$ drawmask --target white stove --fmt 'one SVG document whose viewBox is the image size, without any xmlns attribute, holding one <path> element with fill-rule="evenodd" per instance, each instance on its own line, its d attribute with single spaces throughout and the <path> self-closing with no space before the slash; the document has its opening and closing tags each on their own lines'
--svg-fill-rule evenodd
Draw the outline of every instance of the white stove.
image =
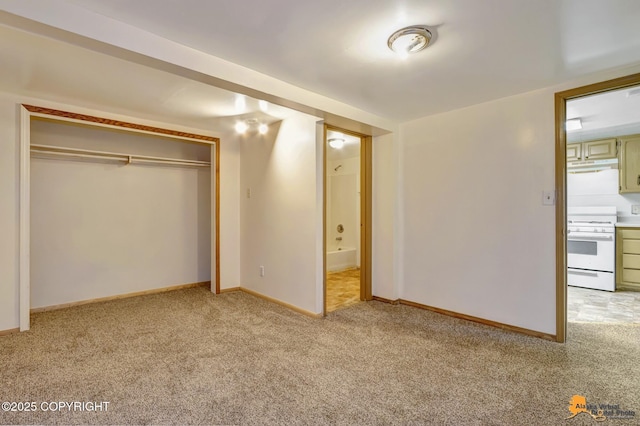
<svg viewBox="0 0 640 426">
<path fill-rule="evenodd" d="M 617 213 L 615 205 L 604 207 L 578 207 L 568 208 L 567 247 L 567 275 L 568 285 L 572 286 L 611 291 L 615 291 L 615 224 L 617 220 Z"/>
</svg>

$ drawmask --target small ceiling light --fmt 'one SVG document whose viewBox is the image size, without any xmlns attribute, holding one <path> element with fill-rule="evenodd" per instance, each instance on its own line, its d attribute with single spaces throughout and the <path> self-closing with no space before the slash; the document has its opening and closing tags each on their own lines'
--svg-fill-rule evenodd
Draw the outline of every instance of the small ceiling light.
<svg viewBox="0 0 640 426">
<path fill-rule="evenodd" d="M 244 133 L 248 129 L 248 125 L 244 122 L 240 121 L 235 124 L 235 128 L 236 132 L 240 133 Z"/>
<path fill-rule="evenodd" d="M 343 138 L 332 138 L 328 140 L 329 146 L 335 149 L 339 149 L 343 148 L 345 141 Z"/>
<path fill-rule="evenodd" d="M 565 127 L 566 131 L 570 131 L 582 129 L 582 125 L 581 120 L 580 118 L 572 118 L 574 119 L 570 119 L 566 120 Z"/>
<path fill-rule="evenodd" d="M 402 58 L 406 58 L 410 54 L 416 53 L 426 48 L 430 43 L 432 36 L 431 32 L 424 26 L 410 26 L 401 29 L 393 33 L 388 40 L 388 47 L 395 52 L 399 54 Z"/>
<path fill-rule="evenodd" d="M 263 135 L 267 133 L 268 131 L 268 126 L 265 124 L 260 124 L 258 128 L 259 133 Z"/>
</svg>

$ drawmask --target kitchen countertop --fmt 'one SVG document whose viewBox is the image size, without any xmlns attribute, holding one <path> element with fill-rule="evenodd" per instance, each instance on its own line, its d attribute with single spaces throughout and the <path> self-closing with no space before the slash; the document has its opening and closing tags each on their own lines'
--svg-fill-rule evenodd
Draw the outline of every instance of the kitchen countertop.
<svg viewBox="0 0 640 426">
<path fill-rule="evenodd" d="M 636 222 L 626 222 L 622 221 L 624 222 L 618 222 L 614 225 L 618 228 L 622 227 L 635 228 L 640 228 L 640 221 Z"/>
</svg>

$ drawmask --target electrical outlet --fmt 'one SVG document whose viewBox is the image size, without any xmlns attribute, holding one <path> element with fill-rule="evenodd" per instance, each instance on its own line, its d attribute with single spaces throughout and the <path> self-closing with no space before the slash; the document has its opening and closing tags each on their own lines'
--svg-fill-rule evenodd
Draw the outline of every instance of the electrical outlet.
<svg viewBox="0 0 640 426">
<path fill-rule="evenodd" d="M 543 194 L 543 205 L 554 205 L 555 203 L 555 191 L 553 190 L 551 191 L 544 191 Z"/>
<path fill-rule="evenodd" d="M 640 205 L 632 205 L 631 208 L 631 213 L 635 215 L 636 215 L 640 214 Z"/>
<path fill-rule="evenodd" d="M 264 277 L 265 275 L 265 270 L 264 266 L 261 265 L 260 268 L 260 277 Z"/>
</svg>

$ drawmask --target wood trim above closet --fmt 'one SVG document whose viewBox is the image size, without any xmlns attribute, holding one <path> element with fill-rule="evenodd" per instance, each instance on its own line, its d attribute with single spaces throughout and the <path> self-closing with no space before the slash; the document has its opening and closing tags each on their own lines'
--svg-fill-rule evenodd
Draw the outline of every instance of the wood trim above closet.
<svg viewBox="0 0 640 426">
<path fill-rule="evenodd" d="M 22 106 L 30 112 L 36 114 L 42 114 L 48 116 L 60 117 L 79 121 L 110 126 L 139 131 L 165 135 L 175 137 L 191 139 L 195 141 L 201 141 L 209 143 L 216 143 L 220 140 L 214 137 L 167 129 L 116 120 L 54 109 L 22 104 Z"/>
</svg>

